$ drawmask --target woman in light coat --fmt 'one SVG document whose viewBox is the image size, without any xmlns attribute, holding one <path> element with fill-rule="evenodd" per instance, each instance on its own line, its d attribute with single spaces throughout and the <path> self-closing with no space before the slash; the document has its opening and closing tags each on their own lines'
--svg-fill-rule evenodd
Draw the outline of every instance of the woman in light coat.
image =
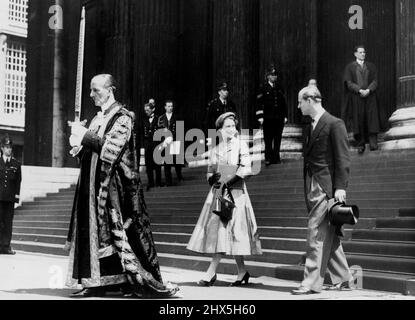
<svg viewBox="0 0 415 320">
<path fill-rule="evenodd" d="M 230 111 L 221 115 L 216 122 L 216 127 L 220 132 L 222 141 L 210 151 L 207 179 L 211 188 L 204 204 L 199 219 L 186 249 L 201 253 L 213 254 L 212 261 L 203 279 L 197 283 L 202 286 L 208 286 L 213 285 L 217 278 L 216 271 L 221 259 L 225 255 L 233 255 L 237 265 L 238 274 L 236 280 L 231 285 L 238 286 L 248 282 L 250 276 L 244 264 L 244 256 L 262 254 L 257 225 L 252 206 L 244 180 L 251 174 L 251 160 L 247 144 L 239 138 L 236 128 L 237 123 L 235 114 Z M 231 192 L 236 205 L 231 220 L 225 221 L 213 212 L 215 196 L 217 192 L 221 192 L 224 187 Z M 220 169 L 225 167 L 235 168 L 233 174 L 227 171 L 227 177 L 221 175 Z"/>
</svg>

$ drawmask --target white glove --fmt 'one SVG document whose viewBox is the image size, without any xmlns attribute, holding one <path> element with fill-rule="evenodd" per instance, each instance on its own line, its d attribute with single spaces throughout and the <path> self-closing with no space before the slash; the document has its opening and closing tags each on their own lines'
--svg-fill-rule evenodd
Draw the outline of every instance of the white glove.
<svg viewBox="0 0 415 320">
<path fill-rule="evenodd" d="M 265 119 L 262 118 L 258 119 L 258 120 L 261 126 L 263 124 L 264 120 Z"/>
</svg>

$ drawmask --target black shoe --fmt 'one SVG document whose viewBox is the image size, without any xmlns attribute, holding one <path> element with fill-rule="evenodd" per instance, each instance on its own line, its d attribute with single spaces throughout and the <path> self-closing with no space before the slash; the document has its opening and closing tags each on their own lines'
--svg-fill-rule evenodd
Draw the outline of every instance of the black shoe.
<svg viewBox="0 0 415 320">
<path fill-rule="evenodd" d="M 70 297 L 77 298 L 97 297 L 101 297 L 105 296 L 105 292 L 102 288 L 98 287 L 95 287 L 91 288 L 85 288 L 81 290 L 70 294 Z"/>
<path fill-rule="evenodd" d="M 265 162 L 266 167 L 267 166 L 271 165 L 271 161 L 267 160 Z"/>
<path fill-rule="evenodd" d="M 247 271 L 241 280 L 238 280 L 230 284 L 230 286 L 241 286 L 245 281 L 245 285 L 249 283 L 248 282 L 250 277 L 249 271 L 248 273 Z"/>
<path fill-rule="evenodd" d="M 147 191 L 148 191 L 155 186 L 153 185 L 147 185 L 146 190 Z"/>
<path fill-rule="evenodd" d="M 211 279 L 210 281 L 202 280 L 200 280 L 196 283 L 200 286 L 212 286 L 217 279 L 217 274 L 215 274 Z"/>
<path fill-rule="evenodd" d="M 339 283 L 328 288 L 328 290 L 348 291 L 350 291 L 354 289 L 349 281 L 346 281 Z"/>
<path fill-rule="evenodd" d="M 363 154 L 365 150 L 365 146 L 362 146 L 358 147 L 358 154 Z"/>
<path fill-rule="evenodd" d="M 10 248 L 11 249 L 5 249 L 0 251 L 0 254 L 11 255 L 15 255 L 16 253 L 15 251 Z"/>
<path fill-rule="evenodd" d="M 370 146 L 370 151 L 376 151 L 380 148 L 378 146 Z"/>
<path fill-rule="evenodd" d="M 295 295 L 305 295 L 319 293 L 317 292 L 302 286 L 300 286 L 300 287 L 291 291 L 292 294 Z"/>
</svg>

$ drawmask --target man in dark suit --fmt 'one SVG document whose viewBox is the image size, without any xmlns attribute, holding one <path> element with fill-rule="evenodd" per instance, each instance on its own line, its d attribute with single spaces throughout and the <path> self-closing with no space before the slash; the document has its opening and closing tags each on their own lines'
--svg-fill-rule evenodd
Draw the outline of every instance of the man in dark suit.
<svg viewBox="0 0 415 320">
<path fill-rule="evenodd" d="M 345 69 L 343 77 L 344 93 L 345 91 L 342 108 L 342 117 L 346 122 L 353 133 L 357 144 L 359 155 L 365 151 L 365 142 L 369 141 L 370 150 L 378 150 L 377 138 L 377 134 L 380 130 L 378 105 L 377 101 L 376 90 L 378 85 L 377 70 L 374 64 L 366 61 L 365 60 L 366 51 L 364 46 L 357 45 L 354 53 L 356 60 L 348 64 Z"/>
<path fill-rule="evenodd" d="M 145 154 L 145 161 L 147 177 L 148 177 L 147 191 L 154 186 L 161 187 L 161 166 L 154 161 L 153 154 L 154 150 L 158 144 L 153 138 L 155 132 L 158 128 L 158 117 L 155 113 L 155 104 L 150 102 L 144 105 L 144 109 L 146 116 L 143 123 L 143 135 Z M 156 178 L 156 183 L 154 183 L 154 171 Z"/>
<path fill-rule="evenodd" d="M 174 164 L 177 178 L 179 182 L 183 180 L 182 171 L 182 164 L 177 163 L 177 156 L 171 154 L 170 153 L 171 145 L 176 138 L 176 118 L 173 112 L 174 104 L 172 100 L 166 100 L 165 107 L 166 113 L 160 116 L 158 120 L 158 128 L 168 130 L 172 133 L 172 137 L 168 137 L 163 141 L 163 145 L 165 149 L 165 157 L 167 158 L 172 155 L 173 163 L 165 163 L 164 168 L 166 183 L 167 186 L 173 186 L 172 179 L 171 168 Z M 184 143 L 181 140 L 180 143 Z"/>
<path fill-rule="evenodd" d="M 204 127 L 206 137 L 208 137 L 208 129 L 215 129 L 215 123 L 219 116 L 227 112 L 232 112 L 236 113 L 236 107 L 233 101 L 229 97 L 229 88 L 227 82 L 223 82 L 218 85 L 218 97 L 210 101 L 208 104 L 206 111 Z"/>
<path fill-rule="evenodd" d="M 280 148 L 284 126 L 287 121 L 288 121 L 287 116 L 288 113 L 284 90 L 278 82 L 277 84 L 278 75 L 274 66 L 271 66 L 266 73 L 267 81 L 261 88 L 257 97 L 257 103 L 256 116 L 259 123 L 263 128 L 265 147 L 265 164 L 268 165 L 281 163 L 280 154 Z"/>
<path fill-rule="evenodd" d="M 329 273 L 334 288 L 341 289 L 350 289 L 350 282 L 352 278 L 341 243 L 334 226 L 329 223 L 327 214 L 328 210 L 329 200 L 333 198 L 337 201 L 346 202 L 346 189 L 348 185 L 350 166 L 349 146 L 346 128 L 343 121 L 331 115 L 321 105 L 321 95 L 317 87 L 309 86 L 301 90 L 298 95 L 299 107 L 304 116 L 309 115 L 313 120 L 305 127 L 305 143 L 303 148 L 304 164 L 304 184 L 306 203 L 308 212 L 307 248 L 304 277 L 300 287 L 292 291 L 293 294 L 308 294 L 321 292 L 326 271 Z"/>
<path fill-rule="evenodd" d="M 14 204 L 19 202 L 21 178 L 21 164 L 16 159 L 12 157 L 12 141 L 7 135 L 1 139 L 1 145 L 2 155 L 0 161 L 0 254 L 15 254 L 15 251 L 11 247 L 12 230 L 14 211 Z"/>
</svg>

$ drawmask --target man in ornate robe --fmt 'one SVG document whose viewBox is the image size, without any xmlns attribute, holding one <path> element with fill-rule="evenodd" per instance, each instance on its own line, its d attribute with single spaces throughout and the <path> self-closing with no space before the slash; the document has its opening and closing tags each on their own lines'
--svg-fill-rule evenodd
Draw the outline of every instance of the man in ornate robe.
<svg viewBox="0 0 415 320">
<path fill-rule="evenodd" d="M 164 296 L 172 295 L 178 290 L 177 286 L 163 283 L 145 204 L 139 176 L 134 125 L 134 114 L 125 109 L 114 97 L 115 85 L 112 75 L 96 75 L 91 81 L 91 97 L 101 110 L 93 119 L 88 129 L 78 122 L 72 123 L 70 143 L 73 148 L 71 152 L 80 158 L 80 174 L 75 194 L 67 246 L 70 250 L 67 286 L 82 285 L 83 289 L 71 295 L 77 297 L 103 296 L 107 290 L 121 287 L 138 296 L 153 294 Z"/>
</svg>

